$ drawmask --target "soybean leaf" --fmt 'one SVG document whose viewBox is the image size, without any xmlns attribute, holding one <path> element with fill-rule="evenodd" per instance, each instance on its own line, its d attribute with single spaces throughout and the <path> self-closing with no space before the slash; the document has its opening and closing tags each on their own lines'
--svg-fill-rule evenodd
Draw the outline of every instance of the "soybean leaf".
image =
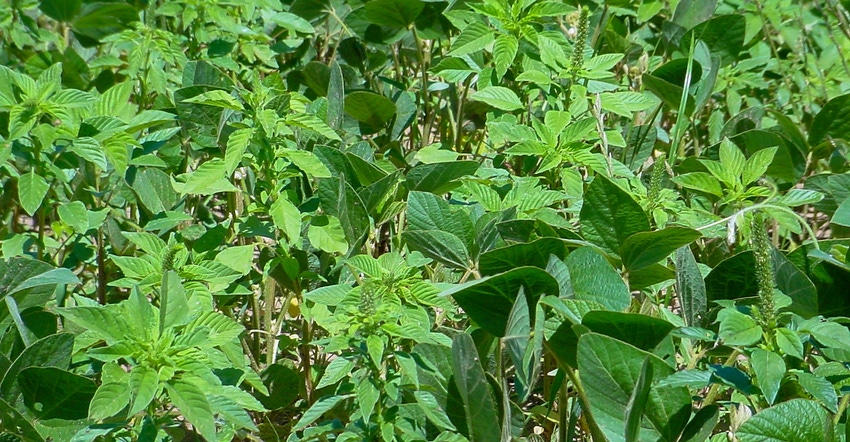
<svg viewBox="0 0 850 442">
<path fill-rule="evenodd" d="M 646 215 L 639 204 L 626 192 L 605 177 L 597 175 L 586 191 L 580 214 L 581 232 L 585 239 L 602 247 L 612 253 L 617 253 L 627 238 L 637 233 L 649 230 L 649 222 Z"/>
<path fill-rule="evenodd" d="M 495 399 L 489 383 L 479 360 L 478 352 L 471 336 L 467 334 L 460 334 L 453 339 L 452 346 L 452 367 L 453 377 L 462 402 L 468 426 L 466 435 L 471 442 L 481 442 L 501 440 L 499 416 Z"/>
<path fill-rule="evenodd" d="M 97 388 L 96 384 L 90 379 L 56 367 L 30 367 L 21 371 L 18 376 L 18 381 L 24 400 L 24 404 L 37 416 L 42 419 L 84 419 L 88 414 L 89 406 Z"/>
<path fill-rule="evenodd" d="M 831 428 L 828 411 L 814 401 L 803 399 L 792 399 L 761 411 L 746 421 L 736 432 L 736 436 L 740 442 L 822 442 L 830 439 L 827 430 Z"/>
</svg>

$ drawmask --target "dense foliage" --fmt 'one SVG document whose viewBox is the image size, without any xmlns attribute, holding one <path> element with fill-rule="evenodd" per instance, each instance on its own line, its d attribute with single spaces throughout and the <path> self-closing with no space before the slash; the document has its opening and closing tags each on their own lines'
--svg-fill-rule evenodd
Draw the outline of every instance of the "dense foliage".
<svg viewBox="0 0 850 442">
<path fill-rule="evenodd" d="M 5 0 L 0 9 L 0 441 L 514 441 L 817 442 L 850 440 L 850 167 L 850 3 L 836 0 L 479 0 Z"/>
</svg>

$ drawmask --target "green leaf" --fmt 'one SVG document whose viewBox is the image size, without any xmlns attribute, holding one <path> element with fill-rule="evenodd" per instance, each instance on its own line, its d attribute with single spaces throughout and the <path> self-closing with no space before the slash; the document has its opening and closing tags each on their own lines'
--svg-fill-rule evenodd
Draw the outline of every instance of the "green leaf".
<svg viewBox="0 0 850 442">
<path fill-rule="evenodd" d="M 687 29 L 692 29 L 697 25 L 707 20 L 713 15 L 717 2 L 716 0 L 682 0 L 677 6 L 674 12 L 672 22 L 681 27 Z"/>
<path fill-rule="evenodd" d="M 363 16 L 367 21 L 384 26 L 388 26 L 398 28 L 407 28 L 419 15 L 423 11 L 425 4 L 419 0 L 377 0 L 366 3 Z"/>
<path fill-rule="evenodd" d="M 829 410 L 833 413 L 838 413 L 838 397 L 836 393 L 836 387 L 826 378 L 809 373 L 803 372 L 799 372 L 797 376 L 800 386 L 814 398 L 818 400 Z"/>
<path fill-rule="evenodd" d="M 44 198 L 49 190 L 49 185 L 43 177 L 32 171 L 23 175 L 18 178 L 18 195 L 21 206 L 31 217 L 40 207 Z"/>
<path fill-rule="evenodd" d="M 533 267 L 519 267 L 498 275 L 488 276 L 453 287 L 441 293 L 441 296 L 452 296 L 458 304 L 478 326 L 495 336 L 504 337 L 508 320 L 516 298 L 522 287 L 529 306 L 537 304 L 537 299 L 543 294 L 557 295 L 560 291 L 557 281 L 544 270 Z"/>
<path fill-rule="evenodd" d="M 331 253 L 345 254 L 348 250 L 349 245 L 346 241 L 346 236 L 339 219 L 333 216 L 316 216 L 311 221 L 308 229 L 307 236 L 312 245 L 326 252 Z"/>
<path fill-rule="evenodd" d="M 366 235 L 370 225 L 370 219 L 363 202 L 348 182 L 339 178 L 331 178 L 323 180 L 319 183 L 318 195 L 324 210 L 327 214 L 338 218 L 345 233 L 346 239 L 350 245 L 356 244 Z"/>
<path fill-rule="evenodd" d="M 705 283 L 700 271 L 693 253 L 688 246 L 683 246 L 676 251 L 676 282 L 677 292 L 682 309 L 682 316 L 684 321 L 687 326 L 697 326 L 701 325 L 706 316 L 707 310 L 707 299 Z"/>
<path fill-rule="evenodd" d="M 850 106 L 850 94 L 846 94 L 831 99 L 827 103 L 818 113 L 815 117 L 810 127 L 808 141 L 810 146 L 815 146 L 819 144 L 826 138 L 836 138 L 850 140 L 850 114 L 846 111 Z"/>
<path fill-rule="evenodd" d="M 479 260 L 479 270 L 485 275 L 500 273 L 521 266 L 531 266 L 541 268 L 546 268 L 552 255 L 561 260 L 567 255 L 566 243 L 559 238 L 546 237 L 527 243 L 517 243 L 494 249 L 482 254 Z"/>
<path fill-rule="evenodd" d="M 83 419 L 87 416 L 90 403 L 97 387 L 93 381 L 85 377 L 54 367 L 30 367 L 21 371 L 18 376 L 18 380 L 25 404 L 35 415 L 42 419 Z"/>
<path fill-rule="evenodd" d="M 126 407 L 130 402 L 130 392 L 127 388 L 126 383 L 110 382 L 103 384 L 98 388 L 93 397 L 89 406 L 89 418 L 97 420 L 108 418 L 114 416 Z"/>
<path fill-rule="evenodd" d="M 479 165 L 477 161 L 452 161 L 427 164 L 420 164 L 412 168 L 406 175 L 406 180 L 409 190 L 416 191 L 431 192 L 437 194 L 443 194 L 457 187 L 460 183 L 454 180 L 465 176 L 474 174 L 478 169 Z"/>
<path fill-rule="evenodd" d="M 710 174 L 705 172 L 692 172 L 673 177 L 671 181 L 687 189 L 693 190 L 710 194 L 719 197 L 723 197 L 723 191 L 717 178 Z"/>
<path fill-rule="evenodd" d="M 453 234 L 439 230 L 409 230 L 402 233 L 402 240 L 412 249 L 421 252 L 428 257 L 436 260 L 448 266 L 458 269 L 465 269 L 471 267 L 472 263 L 465 245 L 462 240 Z"/>
<path fill-rule="evenodd" d="M 740 442 L 822 442 L 830 439 L 827 432 L 831 427 L 828 412 L 814 401 L 802 399 L 792 399 L 764 410 L 747 420 L 739 429 L 735 435 Z"/>
<path fill-rule="evenodd" d="M 153 214 L 158 214 L 170 210 L 177 204 L 180 199 L 180 195 L 174 190 L 170 181 L 169 175 L 160 170 L 151 168 L 147 168 L 137 173 L 131 185 L 143 207 Z"/>
<path fill-rule="evenodd" d="M 489 45 L 495 38 L 495 34 L 491 28 L 484 23 L 476 20 L 468 24 L 455 39 L 451 45 L 451 49 L 448 54 L 450 56 L 458 57 L 480 51 Z"/>
<path fill-rule="evenodd" d="M 130 402 L 129 415 L 132 416 L 146 408 L 160 390 L 158 373 L 152 368 L 145 366 L 140 365 L 133 367 L 130 373 L 128 382 L 129 388 L 128 393 L 130 396 Z"/>
<path fill-rule="evenodd" d="M 502 76 L 512 65 L 518 51 L 518 40 L 514 36 L 507 34 L 500 34 L 496 39 L 493 48 L 494 65 Z"/>
<path fill-rule="evenodd" d="M 745 37 L 747 30 L 747 22 L 744 16 L 737 14 L 728 14 L 716 16 L 696 26 L 690 31 L 684 35 L 680 44 L 680 48 L 690 48 L 691 40 L 695 37 L 706 44 L 712 57 L 719 58 L 721 68 L 736 61 L 739 54 L 743 49 Z"/>
<path fill-rule="evenodd" d="M 468 426 L 467 431 L 460 430 L 472 442 L 484 442 L 501 440 L 500 427 L 500 421 L 494 396 L 481 364 L 475 344 L 471 336 L 467 334 L 459 334 L 452 340 L 452 367 L 453 377 L 462 402 Z"/>
<path fill-rule="evenodd" d="M 473 93 L 469 98 L 472 100 L 483 102 L 497 109 L 510 112 L 521 109 L 524 107 L 518 96 L 511 90 L 505 87 L 499 86 L 491 86 Z"/>
<path fill-rule="evenodd" d="M 229 93 L 221 90 L 211 90 L 181 101 L 184 103 L 200 104 L 233 110 L 241 112 L 244 109 L 241 103 Z"/>
<path fill-rule="evenodd" d="M 643 417 L 645 408 L 649 398 L 650 389 L 653 378 L 653 368 L 649 354 L 647 355 L 642 364 L 639 377 L 635 385 L 626 407 L 625 418 L 625 438 L 626 442 L 638 442 L 641 426 L 641 418 Z"/>
<path fill-rule="evenodd" d="M 628 307 L 631 301 L 631 296 L 627 286 L 618 273 L 604 257 L 590 247 L 582 247 L 570 253 L 565 261 L 568 268 L 575 299 L 596 302 L 611 310 L 622 311 Z"/>
<path fill-rule="evenodd" d="M 770 147 L 756 151 L 751 157 L 747 159 L 746 164 L 741 174 L 742 184 L 745 186 L 756 181 L 764 175 L 771 164 L 778 148 L 776 147 Z"/>
<path fill-rule="evenodd" d="M 45 442 L 43 437 L 34 427 L 32 422 L 19 411 L 10 405 L 4 400 L 0 399 L 0 419 L 3 423 L 3 427 L 17 430 L 14 432 L 21 434 L 25 441 L 40 442 Z"/>
<path fill-rule="evenodd" d="M 18 384 L 18 374 L 29 367 L 49 367 L 66 368 L 70 363 L 74 339 L 74 335 L 66 333 L 60 333 L 47 336 L 35 342 L 21 353 L 7 370 L 0 384 L 0 395 L 8 402 L 15 402 L 21 390 Z"/>
<path fill-rule="evenodd" d="M 46 15 L 58 21 L 67 23 L 72 21 L 76 17 L 80 10 L 82 5 L 82 0 L 40 0 L 39 5 L 39 9 Z"/>
<path fill-rule="evenodd" d="M 250 143 L 253 136 L 253 128 L 241 128 L 230 134 L 227 141 L 227 145 L 225 153 L 225 165 L 226 175 L 231 175 L 241 163 L 242 158 Z"/>
<path fill-rule="evenodd" d="M 627 238 L 621 248 L 621 256 L 625 267 L 630 271 L 634 271 L 647 267 L 664 259 L 681 247 L 689 244 L 702 236 L 698 231 L 683 227 L 670 227 L 658 231 L 638 233 Z"/>
<path fill-rule="evenodd" d="M 23 281 L 18 282 L 15 286 L 7 287 L 3 292 L 5 296 L 10 296 L 14 294 L 34 287 L 58 285 L 77 285 L 82 283 L 75 274 L 68 269 L 62 268 L 47 270 L 49 271 L 30 277 Z"/>
<path fill-rule="evenodd" d="M 91 137 L 80 137 L 75 140 L 69 148 L 69 151 L 73 152 L 82 158 L 96 165 L 102 170 L 107 170 L 107 157 L 104 149 L 98 141 Z M 122 142 L 120 146 L 126 150 L 126 147 Z"/>
<path fill-rule="evenodd" d="M 196 384 L 198 378 L 188 377 L 179 379 L 174 379 L 165 384 L 171 400 L 188 422 L 192 424 L 197 431 L 206 439 L 210 441 L 217 440 L 216 435 L 216 430 L 214 418 L 210 405 L 202 388 Z"/>
<path fill-rule="evenodd" d="M 227 166 L 224 160 L 220 158 L 213 158 L 203 163 L 195 170 L 187 174 L 187 178 L 184 184 L 172 181 L 174 189 L 183 194 L 210 195 L 220 192 L 229 192 L 237 190 L 227 178 Z"/>
<path fill-rule="evenodd" d="M 719 407 L 713 404 L 704 406 L 695 414 L 683 432 L 680 441 L 683 442 L 705 442 L 714 431 L 719 420 L 720 414 Z"/>
<path fill-rule="evenodd" d="M 581 324 L 594 332 L 615 338 L 621 341 L 632 345 L 642 350 L 652 352 L 669 334 L 674 329 L 674 325 L 662 319 L 641 314 L 604 311 L 591 311 L 583 316 Z"/>
<path fill-rule="evenodd" d="M 312 130 L 329 139 L 339 141 L 341 139 L 335 131 L 317 116 L 315 115 L 304 113 L 299 113 L 286 116 L 286 122 L 291 125 L 302 127 Z"/>
<path fill-rule="evenodd" d="M 784 361 L 782 357 L 773 352 L 761 349 L 755 349 L 751 354 L 749 360 L 756 378 L 756 382 L 769 405 L 773 404 L 779 391 L 781 382 L 785 374 L 786 368 Z"/>
<path fill-rule="evenodd" d="M 762 336 L 763 331 L 753 318 L 738 311 L 732 308 L 724 308 L 718 313 L 717 318 L 720 325 L 718 336 L 726 345 L 739 346 L 745 346 L 752 345 L 760 341 Z"/>
<path fill-rule="evenodd" d="M 297 207 L 284 195 L 280 195 L 272 204 L 269 210 L 271 216 L 276 227 L 282 231 L 290 244 L 295 244 L 301 236 L 301 214 Z"/>
<path fill-rule="evenodd" d="M 777 328 L 775 337 L 777 345 L 785 354 L 795 357 L 801 360 L 804 358 L 803 351 L 803 345 L 801 340 L 797 333 L 786 328 Z"/>
<path fill-rule="evenodd" d="M 637 233 L 649 230 L 649 222 L 641 207 L 630 195 L 608 179 L 600 175 L 596 175 L 586 191 L 580 214 L 581 232 L 585 239 L 604 248 L 608 252 L 617 253 L 627 238 Z"/>
<path fill-rule="evenodd" d="M 75 34 L 79 37 L 86 37 L 97 40 L 125 29 L 129 28 L 130 24 L 139 20 L 137 11 L 134 7 L 128 4 L 115 3 L 85 2 L 79 14 L 73 21 L 72 28 Z"/>
<path fill-rule="evenodd" d="M 345 98 L 344 108 L 347 113 L 362 123 L 366 124 L 376 131 L 381 128 L 396 114 L 396 106 L 391 100 L 381 95 L 372 92 L 362 91 L 355 91 L 348 94 Z"/>
<path fill-rule="evenodd" d="M 445 199 L 431 193 L 415 191 L 411 191 L 408 196 L 407 210 L 408 230 L 440 230 L 457 236 L 465 244 L 464 248 L 473 246 L 475 238 L 475 228 L 468 214 L 459 206 L 451 207 Z"/>
<path fill-rule="evenodd" d="M 612 441 L 622 441 L 626 422 L 626 413 L 627 405 L 640 377 L 644 361 L 648 359 L 655 378 L 661 379 L 673 373 L 673 369 L 658 357 L 610 337 L 591 332 L 581 335 L 578 344 L 578 371 L 589 403 L 592 416 L 603 432 Z M 685 426 L 691 414 L 691 397 L 686 387 L 663 386 L 658 385 L 651 387 L 644 411 L 644 418 L 641 422 L 641 440 L 656 440 L 675 441 Z"/>
<path fill-rule="evenodd" d="M 76 233 L 83 234 L 87 231 L 89 227 L 88 212 L 84 203 L 78 201 L 74 201 L 67 204 L 62 204 L 57 208 L 57 212 L 61 220 L 66 224 L 72 227 Z"/>
<path fill-rule="evenodd" d="M 449 419 L 445 412 L 440 406 L 436 398 L 430 393 L 426 391 L 418 390 L 414 392 L 414 397 L 422 410 L 430 421 L 440 428 L 446 430 L 456 431 L 456 428 Z"/>
<path fill-rule="evenodd" d="M 340 402 L 350 397 L 350 395 L 335 395 L 331 396 L 324 396 L 318 399 L 303 415 L 296 424 L 292 427 L 292 431 L 300 431 L 321 417 L 326 412 L 332 409 Z"/>
</svg>

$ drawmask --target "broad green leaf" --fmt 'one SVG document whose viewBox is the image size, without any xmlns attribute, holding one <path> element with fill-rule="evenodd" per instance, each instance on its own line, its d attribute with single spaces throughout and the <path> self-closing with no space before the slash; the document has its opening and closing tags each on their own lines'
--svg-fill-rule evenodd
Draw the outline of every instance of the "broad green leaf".
<svg viewBox="0 0 850 442">
<path fill-rule="evenodd" d="M 507 34 L 502 34 L 497 37 L 496 38 L 493 49 L 494 64 L 502 76 L 512 65 L 518 51 L 518 41 L 514 36 Z"/>
<path fill-rule="evenodd" d="M 458 304 L 478 326 L 495 336 L 504 337 L 509 316 L 521 287 L 528 300 L 528 306 L 537 305 L 537 299 L 543 294 L 557 295 L 559 291 L 558 283 L 544 270 L 533 267 L 519 267 L 498 275 L 488 276 L 453 287 L 441 293 L 441 296 L 452 296 Z"/>
<path fill-rule="evenodd" d="M 810 127 L 808 141 L 811 146 L 815 146 L 820 143 L 826 138 L 836 138 L 850 140 L 850 113 L 845 111 L 850 105 L 850 94 L 846 94 L 831 99 L 827 103 L 818 113 L 815 117 Z"/>
<path fill-rule="evenodd" d="M 705 442 L 713 432 L 719 420 L 720 414 L 718 405 L 711 405 L 703 406 L 691 419 L 681 436 L 680 442 Z"/>
<path fill-rule="evenodd" d="M 126 383 L 109 382 L 101 385 L 95 393 L 91 401 L 88 414 L 91 419 L 98 420 L 108 418 L 117 414 L 127 406 L 130 402 L 130 392 Z"/>
<path fill-rule="evenodd" d="M 445 412 L 440 406 L 436 398 L 429 392 L 420 390 L 414 391 L 414 397 L 429 420 L 441 429 L 455 431 L 456 428 L 449 419 Z"/>
<path fill-rule="evenodd" d="M 819 400 L 825 407 L 833 413 L 838 413 L 838 397 L 836 393 L 836 386 L 826 378 L 809 373 L 803 372 L 799 372 L 797 376 L 800 386 L 815 399 Z"/>
<path fill-rule="evenodd" d="M 85 204 L 79 201 L 74 201 L 67 204 L 62 204 L 57 208 L 57 212 L 61 220 L 66 224 L 72 227 L 76 233 L 83 234 L 87 231 L 89 226 L 88 213 Z"/>
<path fill-rule="evenodd" d="M 726 345 L 737 346 L 746 346 L 755 344 L 761 340 L 763 331 L 753 318 L 734 309 L 730 308 L 724 308 L 717 314 L 717 319 L 720 324 L 719 329 L 718 336 Z"/>
<path fill-rule="evenodd" d="M 301 234 L 301 214 L 297 207 L 284 195 L 280 195 L 272 204 L 269 211 L 275 225 L 279 229 L 283 232 L 290 244 L 296 243 Z"/>
<path fill-rule="evenodd" d="M 129 28 L 130 24 L 139 20 L 138 13 L 134 7 L 128 4 L 114 3 L 103 3 L 97 2 L 91 3 L 85 2 L 79 14 L 73 21 L 72 29 L 76 35 L 98 40 L 102 38 Z"/>
<path fill-rule="evenodd" d="M 345 98 L 344 108 L 346 112 L 360 122 L 368 125 L 373 129 L 377 130 L 384 126 L 396 113 L 396 106 L 391 100 L 383 96 L 373 92 L 361 91 L 355 91 L 348 94 Z"/>
<path fill-rule="evenodd" d="M 35 442 L 44 442 L 44 438 L 34 427 L 32 422 L 19 411 L 10 405 L 4 400 L 0 399 L 0 421 L 2 421 L 4 427 L 13 428 L 23 436 L 24 440 Z"/>
<path fill-rule="evenodd" d="M 326 412 L 334 408 L 340 402 L 350 397 L 347 395 L 333 395 L 331 396 L 324 396 L 318 399 L 302 416 L 299 420 L 292 428 L 293 431 L 298 431 L 306 427 L 317 420 Z"/>
<path fill-rule="evenodd" d="M 473 246 L 475 239 L 475 228 L 469 216 L 463 208 L 458 206 L 453 207 L 443 198 L 428 192 L 411 191 L 408 196 L 407 211 L 408 227 L 409 231 L 418 230 L 440 230 L 458 237 L 465 245 L 465 249 Z"/>
<path fill-rule="evenodd" d="M 592 416 L 610 442 L 625 442 L 626 409 L 641 373 L 642 366 L 645 359 L 649 360 L 655 378 L 661 379 L 673 373 L 673 369 L 658 357 L 610 337 L 594 333 L 585 333 L 578 340 L 578 371 L 589 402 Z M 651 387 L 644 411 L 644 417 L 641 422 L 640 441 L 675 441 L 686 425 L 691 413 L 691 397 L 686 387 L 656 386 Z"/>
<path fill-rule="evenodd" d="M 49 186 L 47 182 L 42 176 L 38 175 L 33 171 L 23 175 L 18 178 L 18 197 L 22 208 L 32 217 L 40 207 L 44 198 L 49 190 Z"/>
<path fill-rule="evenodd" d="M 471 442 L 483 442 L 501 440 L 498 409 L 492 390 L 479 360 L 479 355 L 472 337 L 467 334 L 460 334 L 453 339 L 452 346 L 452 366 L 453 378 L 461 398 L 468 426 L 467 431 L 461 430 L 461 433 L 466 435 Z"/>
<path fill-rule="evenodd" d="M 133 367 L 130 373 L 128 382 L 130 399 L 130 404 L 129 415 L 134 415 L 147 407 L 160 390 L 159 379 L 158 373 L 154 369 L 141 365 Z"/>
<path fill-rule="evenodd" d="M 729 14 L 716 16 L 696 26 L 690 31 L 684 35 L 680 44 L 680 48 L 689 48 L 692 39 L 696 38 L 707 45 L 712 58 L 718 58 L 721 66 L 725 66 L 737 61 L 737 57 L 744 47 L 747 24 L 746 18 L 738 14 Z"/>
<path fill-rule="evenodd" d="M 345 88 L 343 74 L 339 64 L 335 61 L 329 66 L 330 70 L 327 99 L 328 98 L 327 125 L 333 130 L 337 130 L 341 128 L 343 123 L 345 92 Z"/>
<path fill-rule="evenodd" d="M 476 73 L 476 69 L 473 69 L 466 61 L 461 58 L 451 57 L 443 57 L 438 64 L 431 69 L 432 73 L 441 77 L 446 81 L 454 83 L 464 81 L 471 75 Z"/>
<path fill-rule="evenodd" d="M 746 251 L 726 259 L 716 266 L 704 279 L 709 300 L 730 299 L 757 296 L 758 292 L 755 270 L 755 259 L 752 251 Z M 818 297 L 817 290 L 811 280 L 779 251 L 774 248 L 771 254 L 774 268 L 776 287 L 793 300 L 792 304 L 784 309 L 808 318 L 818 314 Z"/>
<path fill-rule="evenodd" d="M 702 236 L 698 231 L 683 227 L 669 227 L 658 231 L 637 233 L 627 238 L 622 245 L 620 252 L 624 265 L 629 271 L 633 271 L 650 266 L 666 258 L 680 248 L 689 244 Z"/>
<path fill-rule="evenodd" d="M 407 173 L 406 178 L 408 188 L 412 190 L 442 194 L 447 192 L 460 185 L 460 183 L 454 180 L 465 176 L 474 174 L 477 170 L 479 166 L 478 161 L 452 161 L 427 164 L 420 164 L 414 167 Z"/>
<path fill-rule="evenodd" d="M 631 296 L 627 286 L 618 273 L 604 257 L 590 247 L 583 247 L 574 251 L 567 256 L 565 262 L 569 270 L 571 283 L 575 299 L 596 302 L 613 311 L 624 311 L 630 304 Z"/>
<path fill-rule="evenodd" d="M 65 333 L 51 335 L 38 340 L 28 347 L 18 356 L 7 370 L 0 384 L 0 394 L 3 400 L 14 403 L 21 391 L 18 382 L 18 375 L 24 370 L 30 367 L 56 367 L 62 369 L 66 368 L 70 363 L 74 339 L 74 335 Z"/>
<path fill-rule="evenodd" d="M 451 49 L 447 54 L 451 56 L 458 57 L 480 51 L 489 45 L 495 38 L 495 34 L 491 28 L 484 23 L 476 20 L 468 24 L 455 39 L 451 45 Z"/>
<path fill-rule="evenodd" d="M 774 147 L 762 149 L 754 153 L 751 157 L 747 159 L 746 164 L 742 173 L 742 184 L 746 186 L 756 181 L 764 175 L 772 162 L 778 148 Z"/>
<path fill-rule="evenodd" d="M 705 172 L 692 172 L 673 177 L 671 181 L 687 189 L 707 193 L 719 197 L 723 197 L 723 191 L 717 178 L 710 174 Z"/>
<path fill-rule="evenodd" d="M 196 378 L 188 377 L 190 378 L 174 379 L 165 384 L 170 399 L 189 423 L 193 425 L 204 438 L 211 441 L 216 440 L 216 428 L 213 414 L 209 403 L 203 390 L 197 383 L 200 379 Z"/>
<path fill-rule="evenodd" d="M 797 333 L 789 329 L 782 327 L 775 329 L 776 334 L 775 338 L 777 345 L 781 351 L 788 355 L 795 357 L 801 360 L 804 358 L 803 352 L 804 350 L 802 342 Z"/>
<path fill-rule="evenodd" d="M 482 274 L 487 275 L 499 273 L 521 266 L 530 266 L 542 268 L 546 268 L 552 255 L 563 260 L 567 253 L 566 244 L 559 238 L 541 238 L 531 242 L 512 244 L 491 250 L 482 254 L 479 260 L 479 268 Z"/>
<path fill-rule="evenodd" d="M 781 382 L 785 374 L 786 368 L 784 361 L 781 356 L 773 352 L 761 349 L 755 349 L 750 356 L 749 361 L 756 378 L 756 382 L 769 405 L 773 404 L 779 391 Z"/>
<path fill-rule="evenodd" d="M 626 442 L 634 442 L 638 441 L 641 427 L 641 420 L 644 414 L 644 410 L 648 401 L 651 386 L 653 379 L 653 366 L 649 355 L 647 355 L 642 364 L 639 377 L 635 385 L 626 408 L 625 417 L 625 438 Z"/>
<path fill-rule="evenodd" d="M 68 269 L 62 268 L 47 270 L 49 271 L 30 277 L 23 281 L 18 282 L 16 285 L 4 287 L 3 296 L 10 296 L 16 293 L 35 287 L 57 285 L 77 285 L 82 283 L 73 272 Z"/>
<path fill-rule="evenodd" d="M 253 136 L 253 128 L 240 128 L 230 134 L 227 143 L 225 154 L 225 165 L 226 175 L 231 175 L 241 163 L 242 158 L 250 143 Z"/>
<path fill-rule="evenodd" d="M 288 124 L 301 127 L 312 130 L 329 139 L 339 141 L 340 139 L 339 135 L 329 126 L 317 116 L 305 113 L 298 113 L 287 116 L 286 121 Z"/>
<path fill-rule="evenodd" d="M 287 12 L 279 12 L 266 19 L 293 31 L 305 34 L 312 34 L 315 32 L 315 28 L 306 20 L 298 15 Z"/>
<path fill-rule="evenodd" d="M 497 109 L 510 112 L 521 109 L 524 107 L 518 96 L 511 90 L 505 87 L 499 86 L 491 86 L 473 93 L 469 98 L 472 100 L 483 102 Z"/>
<path fill-rule="evenodd" d="M 153 214 L 158 214 L 170 210 L 177 204 L 180 199 L 180 195 L 174 190 L 170 181 L 169 175 L 160 170 L 151 168 L 147 168 L 137 173 L 131 185 L 143 207 Z"/>
<path fill-rule="evenodd" d="M 316 388 L 319 389 L 336 384 L 338 382 L 351 374 L 354 367 L 354 363 L 347 359 L 342 357 L 338 357 L 333 360 L 326 368 Z"/>
<path fill-rule="evenodd" d="M 333 216 L 317 216 L 312 219 L 309 226 L 307 236 L 312 245 L 326 252 L 331 253 L 345 254 L 348 250 L 349 245 L 346 240 L 346 236 L 339 219 Z"/>
<path fill-rule="evenodd" d="M 172 184 L 175 190 L 183 194 L 209 195 L 220 192 L 232 192 L 237 190 L 227 178 L 227 167 L 223 159 L 215 158 L 202 163 L 195 171 L 186 174 L 187 177 L 185 183 L 175 182 L 172 177 Z"/>
<path fill-rule="evenodd" d="M 322 207 L 327 214 L 338 218 L 345 233 L 346 239 L 350 245 L 356 244 L 365 236 L 370 225 L 369 216 L 365 209 L 365 205 L 349 183 L 342 179 L 336 178 L 328 178 L 320 182 L 318 192 Z"/>
<path fill-rule="evenodd" d="M 46 15 L 58 21 L 68 23 L 72 21 L 76 17 L 80 10 L 82 5 L 82 0 L 39 0 L 39 9 Z"/>
<path fill-rule="evenodd" d="M 829 413 L 815 401 L 803 399 L 792 399 L 764 410 L 749 418 L 739 429 L 735 434 L 740 442 L 822 442 L 830 439 L 828 433 L 831 426 Z"/>
<path fill-rule="evenodd" d="M 591 311 L 583 316 L 581 324 L 594 332 L 611 337 L 632 345 L 642 350 L 652 352 L 669 334 L 674 329 L 674 325 L 662 319 L 641 314 L 604 311 Z"/>
<path fill-rule="evenodd" d="M 441 230 L 409 230 L 402 233 L 402 240 L 412 249 L 421 252 L 428 257 L 436 260 L 448 266 L 458 269 L 463 269 L 470 268 L 472 263 L 465 245 L 462 240 L 455 235 Z"/>
<path fill-rule="evenodd" d="M 184 103 L 200 104 L 234 110 L 240 112 L 244 110 L 243 105 L 230 94 L 221 90 L 211 90 L 188 99 L 183 100 Z"/>
<path fill-rule="evenodd" d="M 88 415 L 89 405 L 98 386 L 90 379 L 56 367 L 30 367 L 21 371 L 18 376 L 18 381 L 24 400 L 25 405 L 41 419 L 83 419 Z"/>
<path fill-rule="evenodd" d="M 103 171 L 107 170 L 107 157 L 104 149 L 99 141 L 91 137 L 80 137 L 73 141 L 72 145 L 69 147 L 69 151 L 73 152 L 82 158 L 97 166 Z M 126 148 L 122 143 L 122 147 Z"/>
<path fill-rule="evenodd" d="M 715 10 L 717 2 L 716 0 L 681 0 L 678 4 L 674 12 L 672 22 L 685 29 L 691 29 L 710 18 L 713 14 Z"/>
<path fill-rule="evenodd" d="M 649 230 L 649 222 L 641 207 L 630 195 L 608 179 L 600 175 L 596 175 L 586 191 L 580 214 L 581 233 L 585 239 L 604 248 L 608 252 L 617 253 L 627 238 L 637 233 Z"/>
<path fill-rule="evenodd" d="M 682 308 L 682 318 L 687 326 L 700 326 L 706 317 L 707 309 L 707 299 L 705 283 L 700 271 L 693 253 L 688 246 L 683 246 L 677 250 L 675 259 L 676 265 L 676 286 L 680 304 Z"/>
<path fill-rule="evenodd" d="M 366 3 L 363 16 L 369 22 L 385 26 L 400 28 L 406 28 L 411 24 L 424 9 L 425 3 L 419 0 L 377 0 Z"/>
</svg>

